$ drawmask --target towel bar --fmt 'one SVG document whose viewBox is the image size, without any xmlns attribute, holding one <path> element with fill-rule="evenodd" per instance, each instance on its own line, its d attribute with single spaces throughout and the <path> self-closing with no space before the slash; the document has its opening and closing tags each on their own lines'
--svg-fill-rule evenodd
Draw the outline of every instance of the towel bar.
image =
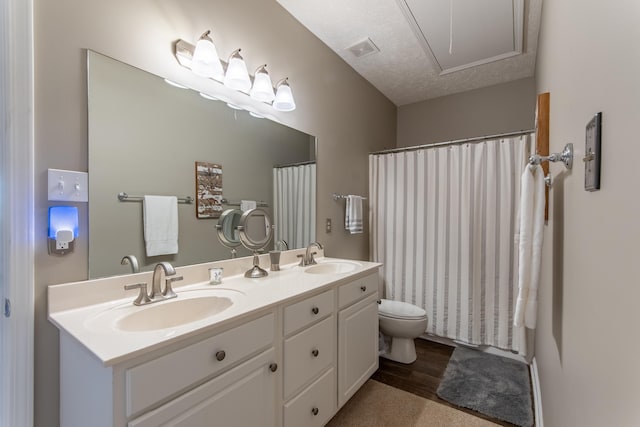
<svg viewBox="0 0 640 427">
<path fill-rule="evenodd" d="M 554 153 L 548 156 L 541 156 L 536 154 L 529 157 L 529 164 L 534 165 L 539 165 L 543 162 L 547 161 L 551 162 L 555 162 L 562 161 L 567 169 L 570 170 L 572 169 L 574 153 L 573 150 L 573 144 L 568 142 L 561 153 Z M 547 187 L 551 187 L 551 175 L 547 174 L 544 179 Z"/>
<path fill-rule="evenodd" d="M 334 201 L 336 201 L 340 199 L 345 199 L 349 196 L 334 193 L 332 196 Z M 364 200 L 368 200 L 366 199 L 368 198 L 360 196 Z"/>
<path fill-rule="evenodd" d="M 529 164 L 538 165 L 546 161 L 555 162 L 562 161 L 567 169 L 571 170 L 572 169 L 574 153 L 573 155 L 573 144 L 568 142 L 561 153 L 554 153 L 548 156 L 541 156 L 536 154 L 529 157 Z"/>
<path fill-rule="evenodd" d="M 117 196 L 119 200 L 123 202 L 128 201 L 138 202 L 143 200 L 145 196 L 137 196 L 129 195 L 125 192 L 120 192 Z M 187 197 L 178 197 L 178 203 L 188 204 L 192 204 L 194 199 L 190 196 L 185 196 Z"/>
</svg>

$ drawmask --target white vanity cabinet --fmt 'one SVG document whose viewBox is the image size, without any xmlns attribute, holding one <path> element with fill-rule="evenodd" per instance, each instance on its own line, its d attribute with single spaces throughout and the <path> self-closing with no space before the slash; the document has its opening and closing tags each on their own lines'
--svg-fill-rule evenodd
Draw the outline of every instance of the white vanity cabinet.
<svg viewBox="0 0 640 427">
<path fill-rule="evenodd" d="M 78 308 L 65 303 L 70 295 L 76 295 L 81 285 L 72 284 L 50 289 L 50 305 L 58 308 L 49 316 L 60 329 L 60 425 L 66 427 L 112 427 L 199 426 L 323 427 L 378 368 L 378 329 L 377 306 L 379 276 L 376 264 L 361 262 L 363 270 L 348 276 L 337 273 L 307 274 L 306 270 L 294 269 L 264 281 L 246 282 L 240 277 L 236 286 L 231 279 L 226 285 L 246 294 L 239 303 L 247 308 L 197 329 L 184 329 L 174 338 L 172 329 L 130 332 L 87 328 L 85 322 L 101 310 L 113 310 L 119 300 L 109 300 L 105 309 L 88 304 Z M 123 285 L 115 277 L 107 292 L 117 295 Z M 86 299 L 93 302 L 94 283 L 87 283 Z"/>
<path fill-rule="evenodd" d="M 339 308 L 338 319 L 338 408 L 341 408 L 378 368 L 378 310 L 377 306 L 379 277 L 377 273 L 340 286 L 338 290 L 338 304 Z"/>
</svg>

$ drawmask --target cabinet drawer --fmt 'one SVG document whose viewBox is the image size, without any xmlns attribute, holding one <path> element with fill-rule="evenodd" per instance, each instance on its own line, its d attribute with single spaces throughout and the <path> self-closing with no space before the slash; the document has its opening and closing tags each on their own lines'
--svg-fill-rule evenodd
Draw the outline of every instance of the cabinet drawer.
<svg viewBox="0 0 640 427">
<path fill-rule="evenodd" d="M 197 382 L 221 371 L 233 364 L 273 344 L 274 338 L 274 314 L 269 314 L 258 319 L 251 321 L 190 346 L 127 370 L 125 375 L 126 387 L 126 409 L 127 417 L 134 416 L 154 404 L 165 399 Z"/>
<path fill-rule="evenodd" d="M 335 371 L 333 368 L 328 371 L 301 393 L 285 405 L 284 412 L 284 427 L 298 427 L 303 426 L 307 427 L 324 426 L 336 412 L 336 376 Z"/>
<path fill-rule="evenodd" d="M 213 425 L 223 425 L 272 427 L 276 426 L 276 404 L 275 391 L 277 387 L 278 372 L 272 372 L 269 368 L 275 357 L 275 350 L 272 348 L 184 394 L 170 401 L 164 405 L 139 417 L 128 423 L 128 427 L 151 427 L 164 426 L 199 427 Z"/>
<path fill-rule="evenodd" d="M 288 335 L 307 326 L 316 321 L 325 317 L 333 312 L 334 308 L 334 291 L 330 290 L 323 293 L 288 306 L 284 310 L 284 336 Z"/>
<path fill-rule="evenodd" d="M 372 294 L 373 293 L 378 291 L 379 277 L 377 273 L 358 279 L 357 279 L 350 283 L 348 283 L 339 287 L 338 294 L 339 308 L 343 308 Z"/>
<path fill-rule="evenodd" d="M 334 363 L 336 355 L 336 319 L 333 315 L 286 340 L 284 344 L 284 397 L 288 398 L 322 371 Z"/>
</svg>

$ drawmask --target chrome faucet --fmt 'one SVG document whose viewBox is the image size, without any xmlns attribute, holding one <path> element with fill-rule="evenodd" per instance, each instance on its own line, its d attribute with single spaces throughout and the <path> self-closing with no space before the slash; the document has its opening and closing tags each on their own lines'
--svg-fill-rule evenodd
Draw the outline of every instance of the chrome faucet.
<svg viewBox="0 0 640 427">
<path fill-rule="evenodd" d="M 137 259 L 135 255 L 127 255 L 123 257 L 121 261 L 121 265 L 130 265 L 132 270 L 132 273 L 138 273 L 139 271 L 139 265 Z"/>
<path fill-rule="evenodd" d="M 318 253 L 310 251 L 315 247 L 322 250 L 323 246 L 318 242 L 311 242 L 306 249 L 305 255 L 298 255 L 301 259 L 299 266 L 304 266 L 313 265 L 317 264 L 313 256 Z"/>
<path fill-rule="evenodd" d="M 126 285 L 124 286 L 125 290 L 139 289 L 139 294 L 133 303 L 138 306 L 152 303 L 168 299 L 178 297 L 172 288 L 172 283 L 183 279 L 183 276 L 169 277 L 176 274 L 174 267 L 168 262 L 159 262 L 155 267 L 153 271 L 151 291 L 149 292 L 147 283 L 141 283 Z M 161 286 L 161 278 L 164 270 L 165 282 L 164 290 Z"/>
<path fill-rule="evenodd" d="M 171 283 L 176 280 L 182 280 L 182 277 L 170 278 L 167 276 L 172 276 L 176 274 L 174 267 L 168 262 L 159 262 L 155 267 L 153 271 L 152 281 L 152 285 L 149 297 L 152 301 L 156 299 L 162 299 L 171 298 L 176 296 L 171 287 Z M 166 278 L 164 290 L 161 287 L 161 277 L 163 271 Z"/>
</svg>

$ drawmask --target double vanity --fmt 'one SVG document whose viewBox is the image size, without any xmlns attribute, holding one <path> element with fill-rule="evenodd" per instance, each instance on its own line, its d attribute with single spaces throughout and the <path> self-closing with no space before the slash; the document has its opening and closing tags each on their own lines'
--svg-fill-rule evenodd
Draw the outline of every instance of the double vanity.
<svg viewBox="0 0 640 427">
<path fill-rule="evenodd" d="M 148 272 L 59 285 L 49 286 L 49 319 L 60 329 L 60 424 L 66 426 L 148 426 L 169 425 L 192 426 L 216 425 L 235 426 L 323 426 L 378 368 L 378 320 L 377 307 L 379 280 L 378 263 L 325 258 L 321 252 L 316 265 L 299 266 L 297 257 L 305 253 L 304 249 L 281 252 L 281 270 L 258 279 L 245 278 L 243 273 L 252 264 L 251 257 L 175 268 L 183 280 L 172 282 L 177 298 L 137 306 L 133 304 L 139 294 L 134 284 L 151 283 L 152 273 Z M 222 284 L 210 285 L 208 269 L 213 267 L 225 268 Z M 268 265 L 268 255 L 260 255 L 260 263 Z"/>
</svg>

